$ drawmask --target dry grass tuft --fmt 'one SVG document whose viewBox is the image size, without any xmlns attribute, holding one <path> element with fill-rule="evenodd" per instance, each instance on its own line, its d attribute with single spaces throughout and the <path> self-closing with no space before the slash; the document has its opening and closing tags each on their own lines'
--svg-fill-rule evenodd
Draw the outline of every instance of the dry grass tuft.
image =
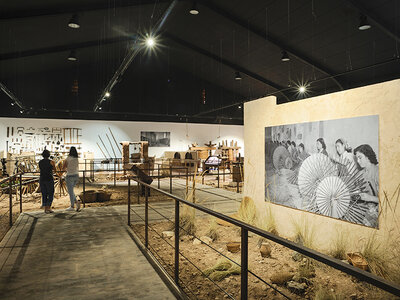
<svg viewBox="0 0 400 300">
<path fill-rule="evenodd" d="M 365 259 L 368 263 L 368 266 L 371 272 L 379 276 L 387 279 L 391 279 L 390 272 L 392 268 L 391 259 L 391 252 L 387 249 L 388 242 L 381 242 L 378 238 L 376 233 L 372 233 L 368 238 L 364 239 L 364 242 L 360 252 Z"/>
<path fill-rule="evenodd" d="M 334 257 L 335 258 L 342 260 L 346 259 L 346 255 L 348 246 L 349 239 L 348 238 L 348 233 L 341 227 L 336 229 L 336 235 L 333 239 L 331 243 L 331 246 L 330 255 Z"/>
<path fill-rule="evenodd" d="M 341 300 L 345 298 L 339 294 L 334 293 L 327 289 L 322 287 L 319 287 L 316 292 L 315 295 L 314 300 Z"/>
<path fill-rule="evenodd" d="M 206 276 L 215 281 L 220 281 L 226 277 L 227 277 L 231 275 L 240 275 L 241 269 L 239 265 L 233 264 L 229 261 L 225 259 L 222 259 L 217 262 L 214 266 L 203 271 L 203 275 Z"/>
<path fill-rule="evenodd" d="M 271 205 L 272 204 L 267 202 L 266 205 L 266 209 L 259 214 L 258 213 L 256 224 L 257 222 L 256 226 L 261 229 L 276 235 L 279 235 L 277 229 L 275 217 L 272 211 Z M 262 243 L 266 241 L 266 239 L 261 237 L 260 237 L 258 241 L 258 246 L 260 247 Z"/>
<path fill-rule="evenodd" d="M 245 196 L 242 200 L 238 211 L 238 219 L 242 221 L 251 225 L 256 225 L 257 210 L 256 205 L 255 205 L 253 200 L 249 197 Z"/>
<path fill-rule="evenodd" d="M 185 205 L 181 214 L 180 215 L 179 219 L 180 229 L 180 236 L 187 235 L 194 235 L 196 232 L 196 223 L 195 225 L 196 218 L 195 209 L 186 205 Z M 188 184 L 186 187 L 185 200 L 189 202 L 196 203 L 195 190 L 196 192 L 196 182 L 197 181 L 193 180 L 193 184 L 191 189 L 190 190 Z"/>
<path fill-rule="evenodd" d="M 296 220 L 292 219 L 292 224 L 294 228 L 294 241 L 309 248 L 314 248 L 315 244 L 315 235 L 316 231 L 315 227 L 311 224 L 305 216 L 303 216 L 298 220 Z"/>
<path fill-rule="evenodd" d="M 206 236 L 210 237 L 213 241 L 218 240 L 219 236 L 218 229 L 217 231 L 218 225 L 216 221 L 215 217 L 212 217 L 210 221 L 208 230 L 206 234 Z"/>
</svg>

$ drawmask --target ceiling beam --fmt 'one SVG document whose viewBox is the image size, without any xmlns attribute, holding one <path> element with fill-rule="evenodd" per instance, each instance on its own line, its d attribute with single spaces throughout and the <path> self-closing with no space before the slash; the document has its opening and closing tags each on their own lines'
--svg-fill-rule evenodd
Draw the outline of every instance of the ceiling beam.
<svg viewBox="0 0 400 300">
<path fill-rule="evenodd" d="M 129 7 L 147 5 L 154 4 L 155 0 L 122 0 L 116 1 L 111 6 L 110 1 L 102 1 L 98 3 L 90 4 L 80 4 L 75 6 L 63 7 L 56 5 L 50 8 L 45 8 L 22 10 L 10 11 L 6 11 L 0 12 L 0 20 L 6 20 L 24 18 L 39 17 L 51 15 L 66 14 L 80 13 L 93 11 L 98 10 L 105 10 L 109 9 Z M 163 3 L 168 2 L 167 0 L 158 0 L 158 3 Z"/>
<path fill-rule="evenodd" d="M 204 49 L 199 47 L 179 38 L 168 32 L 164 32 L 163 37 L 167 38 L 174 42 L 191 50 L 207 57 L 229 67 L 234 71 L 238 71 L 248 76 L 249 77 L 269 86 L 279 91 L 285 88 L 276 83 L 269 80 L 243 67 L 233 63 Z M 279 92 L 289 101 L 290 101 L 289 97 L 285 93 Z"/>
<path fill-rule="evenodd" d="M 22 103 L 4 84 L 0 82 L 0 89 L 12 100 L 12 104 L 15 105 L 16 105 L 22 110 L 26 109 L 25 108 L 25 107 Z"/>
<path fill-rule="evenodd" d="M 363 5 L 358 2 L 360 1 L 351 0 L 347 0 L 347 1 L 353 8 L 357 10 L 362 14 L 364 15 L 381 30 L 391 38 L 393 38 L 396 42 L 400 42 L 400 35 L 395 32 L 395 31 L 390 29 L 390 27 L 385 21 L 380 18 L 374 13 L 371 11 L 366 9 Z"/>
<path fill-rule="evenodd" d="M 203 0 L 198 2 L 218 14 L 258 36 L 261 38 L 266 40 L 278 47 L 286 51 L 296 58 L 300 61 L 315 68 L 317 70 L 329 76 L 342 91 L 344 86 L 334 77 L 334 72 L 316 61 L 310 57 L 296 49 L 290 46 L 282 40 L 277 37 L 270 34 L 271 33 L 266 34 L 266 32 L 255 27 L 245 20 L 236 15 L 234 15 L 216 4 L 215 2 L 211 3 L 211 1 Z"/>
<path fill-rule="evenodd" d="M 60 45 L 58 46 L 27 50 L 23 51 L 12 52 L 10 53 L 0 54 L 0 61 L 5 60 L 14 59 L 32 56 L 58 52 L 62 52 L 70 50 L 74 50 L 84 48 L 107 45 L 108 44 L 118 43 L 122 42 L 135 41 L 136 37 L 135 35 L 127 37 L 126 36 L 111 38 L 103 40 L 97 40 L 71 44 L 65 45 Z"/>
</svg>

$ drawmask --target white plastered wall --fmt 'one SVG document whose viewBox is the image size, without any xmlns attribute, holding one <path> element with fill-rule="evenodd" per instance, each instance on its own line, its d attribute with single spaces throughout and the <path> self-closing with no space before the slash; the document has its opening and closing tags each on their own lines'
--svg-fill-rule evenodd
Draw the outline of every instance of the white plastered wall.
<svg viewBox="0 0 400 300">
<path fill-rule="evenodd" d="M 382 83 L 289 103 L 278 105 L 274 96 L 259 99 L 245 104 L 244 110 L 245 182 L 244 194 L 252 198 L 260 210 L 265 208 L 265 127 L 289 124 L 372 115 L 379 115 L 379 163 L 380 189 L 379 193 L 380 205 L 379 230 L 375 229 L 278 205 L 272 204 L 272 210 L 276 220 L 278 232 L 283 236 L 292 237 L 294 230 L 293 223 L 306 220 L 316 229 L 315 242 L 318 249 L 328 249 L 338 230 L 345 232 L 350 239 L 350 246 L 357 249 L 360 240 L 374 233 L 383 236 L 393 229 L 398 232 L 400 225 L 400 206 L 393 214 L 384 200 L 384 192 L 388 192 L 390 205 L 394 208 L 396 198 L 392 196 L 400 184 L 400 79 Z"/>
<path fill-rule="evenodd" d="M 149 155 L 159 157 L 166 151 L 183 151 L 188 150 L 188 146 L 195 142 L 202 146 L 210 141 L 217 144 L 223 140 L 235 140 L 241 148 L 241 155 L 243 155 L 243 126 L 239 125 L 225 125 L 182 123 L 151 122 L 111 121 L 75 120 L 67 120 L 19 118 L 0 118 L 0 152 L 6 149 L 6 142 L 7 127 L 42 127 L 82 128 L 82 135 L 81 139 L 83 152 L 89 151 L 94 153 L 94 158 L 104 158 L 95 142 L 97 142 L 101 145 L 98 135 L 100 135 L 106 145 L 109 152 L 113 156 L 111 147 L 105 135 L 107 132 L 115 148 L 115 144 L 110 135 L 108 127 L 110 127 L 117 141 L 140 141 L 140 131 L 151 131 L 170 132 L 170 147 L 149 147 Z M 119 152 L 115 149 L 118 155 L 119 157 Z"/>
</svg>

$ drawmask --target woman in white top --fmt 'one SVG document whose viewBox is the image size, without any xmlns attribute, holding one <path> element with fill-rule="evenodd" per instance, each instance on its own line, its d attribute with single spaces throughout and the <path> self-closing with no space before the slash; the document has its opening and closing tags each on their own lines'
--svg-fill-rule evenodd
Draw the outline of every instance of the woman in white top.
<svg viewBox="0 0 400 300">
<path fill-rule="evenodd" d="M 69 211 L 74 211 L 75 201 L 77 205 L 77 211 L 79 211 L 80 207 L 80 201 L 77 201 L 76 198 L 74 191 L 74 187 L 75 187 L 79 180 L 79 167 L 78 154 L 76 148 L 72 146 L 70 149 L 69 155 L 66 160 L 65 163 L 65 168 L 67 172 L 66 179 L 67 189 L 69 194 L 71 206 L 66 210 Z"/>
</svg>

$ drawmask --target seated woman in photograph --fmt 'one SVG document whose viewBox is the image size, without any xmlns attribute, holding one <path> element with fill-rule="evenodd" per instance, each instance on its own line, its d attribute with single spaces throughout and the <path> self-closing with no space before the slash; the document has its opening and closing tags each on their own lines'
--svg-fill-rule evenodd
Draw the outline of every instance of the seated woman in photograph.
<svg viewBox="0 0 400 300">
<path fill-rule="evenodd" d="M 76 148 L 72 146 L 69 153 L 64 165 L 67 172 L 66 179 L 67 189 L 69 194 L 70 200 L 70 207 L 66 210 L 68 211 L 72 211 L 74 210 L 75 202 L 77 206 L 77 211 L 79 211 L 80 207 L 80 201 L 76 201 L 76 196 L 74 192 L 74 188 L 79 181 L 79 167 L 78 154 Z"/>
<path fill-rule="evenodd" d="M 305 151 L 305 147 L 303 143 L 300 143 L 298 147 L 298 153 L 299 151 L 298 157 L 300 161 L 304 161 L 306 158 L 310 156 L 310 154 Z"/>
<path fill-rule="evenodd" d="M 327 156 L 328 156 L 328 154 L 326 150 L 326 145 L 323 138 L 318 138 L 316 142 L 316 145 L 318 153 L 321 153 Z"/>
<path fill-rule="evenodd" d="M 39 161 L 40 177 L 39 181 L 42 195 L 42 205 L 45 213 L 52 213 L 51 207 L 54 197 L 54 184 L 53 171 L 55 171 L 55 162 L 49 159 L 50 153 L 47 149 L 42 152 L 43 159 Z"/>
<path fill-rule="evenodd" d="M 338 164 L 339 173 L 345 175 L 351 170 L 354 169 L 355 163 L 354 156 L 352 152 L 352 149 L 348 144 L 342 137 L 335 142 L 335 146 L 337 154 L 337 157 L 336 157 L 332 159 Z"/>
<path fill-rule="evenodd" d="M 361 193 L 360 194 L 361 199 L 366 202 L 371 202 L 377 204 L 379 203 L 378 197 L 379 189 L 379 169 L 377 160 L 376 155 L 371 146 L 367 144 L 363 144 L 354 149 L 354 153 L 361 170 L 364 179 L 366 183 L 366 187 L 365 192 Z"/>
</svg>

